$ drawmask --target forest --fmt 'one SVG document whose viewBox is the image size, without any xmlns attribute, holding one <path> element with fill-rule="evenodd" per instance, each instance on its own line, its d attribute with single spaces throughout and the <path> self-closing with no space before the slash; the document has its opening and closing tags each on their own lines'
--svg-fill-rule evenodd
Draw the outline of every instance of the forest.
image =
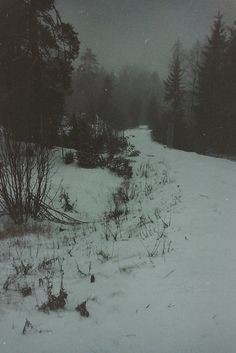
<svg viewBox="0 0 236 353">
<path fill-rule="evenodd" d="M 0 0 L 0 353 L 51 353 L 235 353 L 235 299 L 236 289 L 233 269 L 236 265 L 235 253 L 236 146 L 236 24 L 231 19 L 236 16 L 235 2 L 216 0 L 205 2 L 176 1 L 104 0 Z M 185 31 L 179 30 L 186 22 L 187 12 L 195 25 Z M 211 17 L 207 31 L 205 22 Z M 153 56 L 153 46 L 159 55 Z M 199 39 L 192 32 L 193 28 Z"/>
</svg>

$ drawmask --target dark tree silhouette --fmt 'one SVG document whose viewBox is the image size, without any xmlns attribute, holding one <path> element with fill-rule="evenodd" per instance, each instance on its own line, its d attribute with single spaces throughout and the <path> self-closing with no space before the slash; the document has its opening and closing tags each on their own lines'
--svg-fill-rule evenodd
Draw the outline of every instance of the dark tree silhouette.
<svg viewBox="0 0 236 353">
<path fill-rule="evenodd" d="M 226 32 L 222 16 L 219 12 L 214 21 L 210 36 L 208 37 L 207 44 L 203 50 L 203 62 L 200 67 L 199 74 L 198 103 L 196 116 L 199 130 L 201 150 L 205 151 L 209 149 L 215 152 L 223 152 L 225 148 L 226 125 L 225 122 L 225 100 L 226 96 L 225 83 L 225 77 L 226 39 Z"/>
<path fill-rule="evenodd" d="M 85 52 L 80 59 L 80 64 L 78 68 L 76 80 L 76 95 L 79 102 L 79 111 L 85 113 L 87 117 L 90 122 L 95 122 L 96 118 L 97 111 L 98 91 L 98 85 L 99 71 L 100 73 L 98 62 L 96 55 L 92 51 L 89 47 Z"/>
<path fill-rule="evenodd" d="M 72 61 L 77 57 L 79 50 L 79 41 L 71 25 L 63 22 L 53 0 L 2 0 L 0 7 L 0 74 L 1 78 L 0 85 L 0 113 L 3 124 L 12 130 L 17 138 L 34 141 L 44 138 L 47 142 L 54 143 L 57 133 L 57 129 L 60 123 L 60 118 L 63 112 L 65 94 L 70 87 L 72 67 Z"/>
<path fill-rule="evenodd" d="M 236 101 L 235 97 L 236 89 L 236 34 L 236 22 L 230 32 L 230 37 L 228 43 L 226 63 L 226 92 L 227 96 L 226 105 L 227 115 L 227 119 L 225 123 L 227 132 L 225 142 L 227 141 L 228 152 L 232 153 L 236 153 Z"/>
<path fill-rule="evenodd" d="M 181 44 L 178 40 L 174 46 L 172 60 L 170 66 L 170 71 L 167 80 L 164 82 L 165 86 L 165 100 L 168 105 L 168 113 L 169 121 L 167 135 L 167 143 L 170 147 L 181 148 L 185 145 L 184 138 L 185 140 L 184 115 L 184 92 L 183 77 L 184 73 L 182 59 Z"/>
</svg>

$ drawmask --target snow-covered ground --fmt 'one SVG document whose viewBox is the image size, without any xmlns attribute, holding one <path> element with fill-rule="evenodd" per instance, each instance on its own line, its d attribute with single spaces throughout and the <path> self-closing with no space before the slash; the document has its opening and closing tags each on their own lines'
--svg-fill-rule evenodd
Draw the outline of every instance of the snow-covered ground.
<svg viewBox="0 0 236 353">
<path fill-rule="evenodd" d="M 6 239 L 0 243 L 0 353 L 7 353 L 166 353 L 235 353 L 236 341 L 235 331 L 236 323 L 236 282 L 235 278 L 236 260 L 235 252 L 236 242 L 236 166 L 235 162 L 167 149 L 151 141 L 147 129 L 129 130 L 130 139 L 142 153 L 139 157 L 133 158 L 134 176 L 129 185 L 124 185 L 122 180 L 104 170 L 81 170 L 76 167 L 59 165 L 53 182 L 56 186 L 62 178 L 64 187 L 80 212 L 97 221 L 93 224 L 78 228 L 65 227 L 63 233 L 53 228 L 50 235 L 45 234 L 41 236 L 29 235 L 23 238 Z M 68 294 L 66 309 L 47 314 L 36 310 L 46 300 L 45 283 L 47 276 L 53 283 L 53 293 L 58 293 L 62 268 L 64 272 L 63 285 Z M 127 190 L 130 201 L 125 205 L 129 210 L 128 216 L 114 222 L 107 223 L 101 222 L 104 213 L 112 210 L 111 194 L 121 185 Z M 26 275 L 20 273 L 6 291 L 2 288 L 8 276 L 14 275 L 21 264 L 32 266 Z M 85 300 L 90 316 L 84 319 L 74 308 Z M 33 294 L 25 299 L 18 290 L 25 285 L 32 286 Z M 27 318 L 33 326 L 23 336 L 22 331 Z M 95 283 L 90 283 L 90 274 L 95 275 Z"/>
</svg>

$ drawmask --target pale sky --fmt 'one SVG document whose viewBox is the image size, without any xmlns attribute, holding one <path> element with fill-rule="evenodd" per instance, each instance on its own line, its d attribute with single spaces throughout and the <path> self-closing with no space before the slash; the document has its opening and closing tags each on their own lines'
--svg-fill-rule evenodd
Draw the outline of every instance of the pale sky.
<svg viewBox="0 0 236 353">
<path fill-rule="evenodd" d="M 165 74 L 169 60 L 171 48 L 176 39 L 180 38 L 186 48 L 190 48 L 193 43 L 198 39 L 203 40 L 209 32 L 214 16 L 220 9 L 225 16 L 226 23 L 232 24 L 236 17 L 236 0 L 57 0 L 57 5 L 64 20 L 72 23 L 75 28 L 79 33 L 79 37 L 81 42 L 81 52 L 88 46 L 97 54 L 100 64 L 108 69 L 117 69 L 125 64 L 134 64 L 153 70 L 157 70 L 162 77 Z"/>
</svg>

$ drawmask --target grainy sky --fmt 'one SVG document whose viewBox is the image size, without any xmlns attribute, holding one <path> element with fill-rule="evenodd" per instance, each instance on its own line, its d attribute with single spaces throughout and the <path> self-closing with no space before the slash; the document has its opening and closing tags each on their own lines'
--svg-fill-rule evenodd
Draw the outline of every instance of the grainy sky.
<svg viewBox="0 0 236 353">
<path fill-rule="evenodd" d="M 181 39 L 187 49 L 198 39 L 203 40 L 209 32 L 214 16 L 220 9 L 225 16 L 226 22 L 231 24 L 236 18 L 236 0 L 57 0 L 57 5 L 61 13 L 64 20 L 71 22 L 79 33 L 79 37 L 81 42 L 81 52 L 87 47 L 91 47 L 97 56 L 99 61 L 105 68 L 112 69 L 116 69 L 125 64 L 135 64 L 150 69 L 157 69 L 162 77 L 165 74 L 169 60 L 170 51 L 173 44 L 177 38 Z"/>
</svg>

